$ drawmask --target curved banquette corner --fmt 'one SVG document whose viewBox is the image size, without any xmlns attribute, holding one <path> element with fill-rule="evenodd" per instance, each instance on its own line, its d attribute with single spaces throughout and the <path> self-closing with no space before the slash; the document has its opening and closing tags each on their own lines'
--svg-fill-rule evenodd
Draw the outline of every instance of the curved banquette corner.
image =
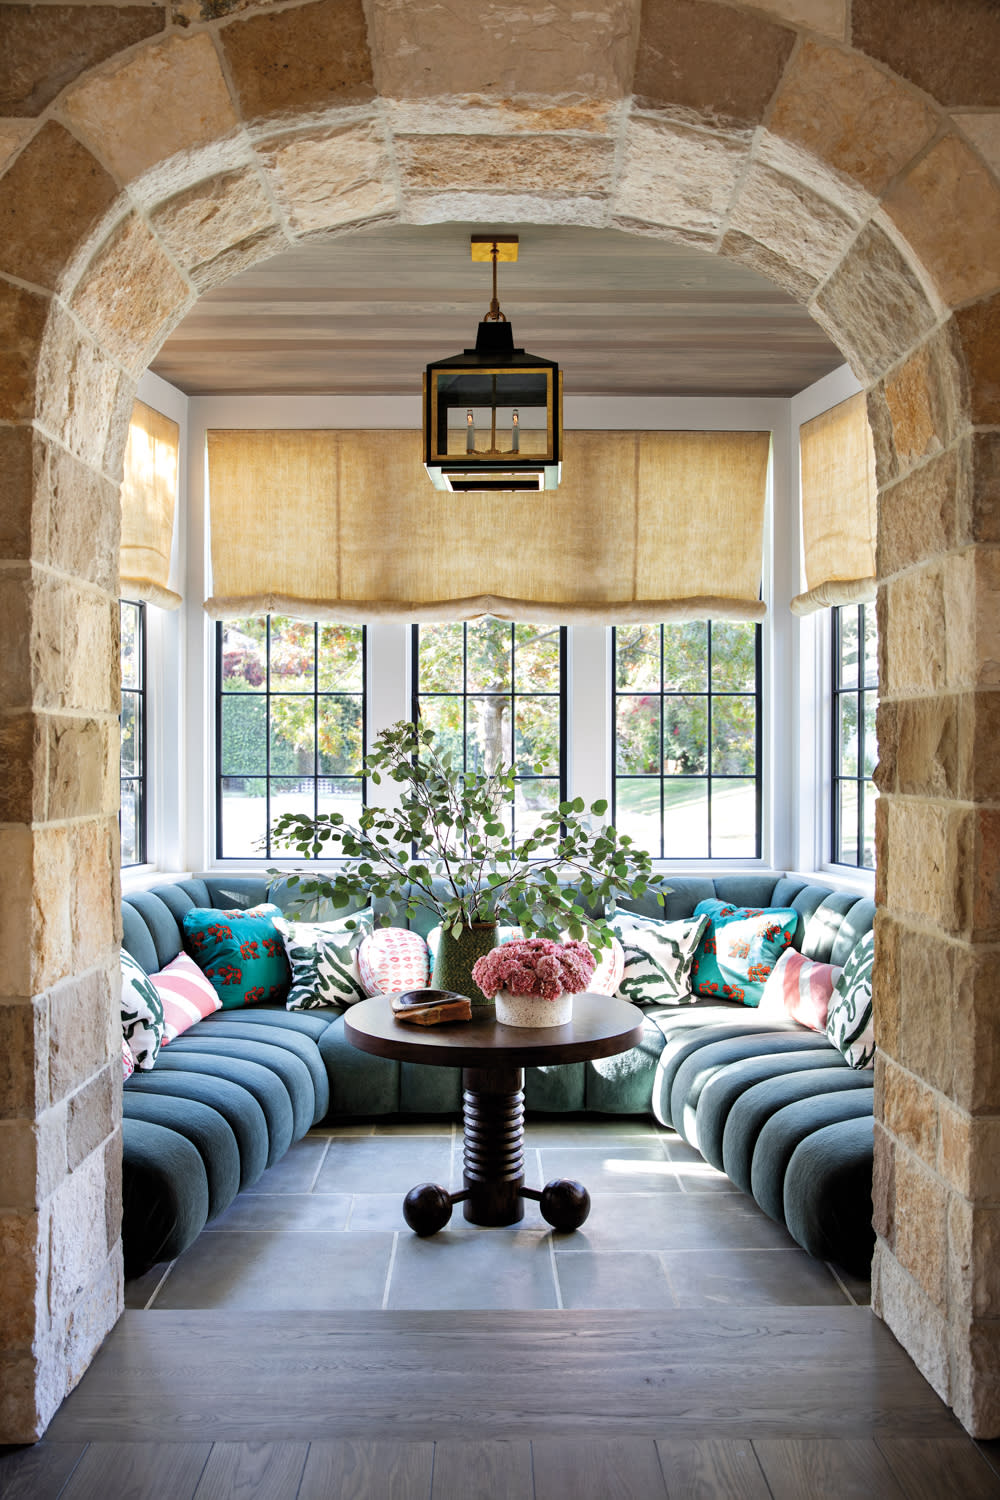
<svg viewBox="0 0 1000 1500">
<path fill-rule="evenodd" d="M 642 1042 L 628 1053 L 602 1061 L 526 1071 L 525 1093 L 528 1112 L 651 1113 L 724 1171 L 810 1253 L 863 1274 L 871 1262 L 872 1070 L 853 1070 L 825 1037 L 787 1020 L 762 1020 L 751 1007 L 713 1000 L 645 1010 Z M 279 1005 L 219 1010 L 169 1042 L 150 1071 L 136 1071 L 123 1087 L 123 1239 L 128 1277 L 181 1253 L 213 1219 L 314 1125 L 328 1120 L 461 1112 L 459 1070 L 403 1064 L 359 1052 L 346 1041 L 341 1009 L 289 1011 Z M 671 919 L 691 915 L 697 902 L 714 897 L 743 907 L 792 907 L 799 915 L 792 944 L 811 959 L 841 965 L 874 921 L 874 902 L 791 877 L 756 873 L 718 878 L 674 878 L 664 911 L 653 897 L 627 906 L 641 913 Z M 183 951 L 183 915 L 193 907 L 246 908 L 268 900 L 288 909 L 292 895 L 281 882 L 211 873 L 128 894 L 123 900 L 123 946 L 147 973 L 156 973 Z M 409 925 L 426 935 L 435 918 L 421 910 Z"/>
</svg>

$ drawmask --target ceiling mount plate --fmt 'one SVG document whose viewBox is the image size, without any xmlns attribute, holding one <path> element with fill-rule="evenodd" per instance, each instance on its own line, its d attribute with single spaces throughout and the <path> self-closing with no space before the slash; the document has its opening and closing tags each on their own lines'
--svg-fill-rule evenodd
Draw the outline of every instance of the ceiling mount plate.
<svg viewBox="0 0 1000 1500">
<path fill-rule="evenodd" d="M 471 240 L 471 259 L 475 262 L 491 263 L 492 257 L 492 246 L 496 244 L 498 253 L 497 258 L 499 262 L 517 262 L 519 237 L 515 235 L 472 235 Z"/>
</svg>

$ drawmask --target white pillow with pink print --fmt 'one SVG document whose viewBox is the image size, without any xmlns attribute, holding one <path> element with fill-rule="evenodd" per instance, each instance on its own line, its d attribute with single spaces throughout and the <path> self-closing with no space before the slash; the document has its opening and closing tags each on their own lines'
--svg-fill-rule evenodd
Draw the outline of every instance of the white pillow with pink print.
<svg viewBox="0 0 1000 1500">
<path fill-rule="evenodd" d="M 428 987 L 430 980 L 430 951 L 425 937 L 414 931 L 389 927 L 375 929 L 364 938 L 358 950 L 358 970 L 362 986 L 368 996 L 399 993 Z"/>
<path fill-rule="evenodd" d="M 216 989 L 189 955 L 181 953 L 162 970 L 149 976 L 161 999 L 164 1015 L 164 1045 L 206 1017 L 222 1007 L 222 1001 Z"/>
</svg>

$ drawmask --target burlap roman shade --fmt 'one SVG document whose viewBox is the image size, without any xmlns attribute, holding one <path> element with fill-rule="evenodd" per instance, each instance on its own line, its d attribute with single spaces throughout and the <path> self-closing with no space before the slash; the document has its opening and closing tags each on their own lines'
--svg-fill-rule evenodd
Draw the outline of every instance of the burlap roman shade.
<svg viewBox="0 0 1000 1500">
<path fill-rule="evenodd" d="M 423 470 L 421 435 L 413 431 L 293 430 L 208 432 L 213 593 L 205 609 L 216 618 L 275 612 L 320 619 L 436 621 L 482 617 L 553 622 L 661 621 L 693 618 L 758 619 L 765 613 L 759 595 L 770 433 L 764 432 L 567 432 L 562 482 L 557 490 L 515 495 L 450 494 L 434 491 Z"/>
<path fill-rule="evenodd" d="M 168 586 L 177 496 L 179 425 L 140 401 L 135 401 L 125 453 L 123 482 L 121 489 L 122 529 L 120 551 L 120 591 L 123 597 L 138 599 L 170 610 L 178 607 L 182 600 Z"/>
<path fill-rule="evenodd" d="M 875 555 L 877 512 L 877 490 L 873 441 L 867 418 L 866 398 L 862 391 L 800 427 L 800 456 L 803 536 L 806 591 L 792 599 L 790 608 L 800 616 L 825 607 L 871 601 L 875 596 Z"/>
</svg>

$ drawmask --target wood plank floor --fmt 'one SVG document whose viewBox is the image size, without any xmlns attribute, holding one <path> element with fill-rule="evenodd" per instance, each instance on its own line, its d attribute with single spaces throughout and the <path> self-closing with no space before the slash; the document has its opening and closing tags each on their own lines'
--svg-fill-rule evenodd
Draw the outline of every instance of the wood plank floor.
<svg viewBox="0 0 1000 1500">
<path fill-rule="evenodd" d="M 127 1312 L 37 1446 L 0 1455 L 0 1495 L 5 1500 L 483 1500 L 814 1500 L 952 1500 L 1000 1498 L 1000 1482 L 990 1462 L 921 1378 L 886 1328 L 864 1307 L 665 1312 L 255 1313 Z"/>
</svg>

